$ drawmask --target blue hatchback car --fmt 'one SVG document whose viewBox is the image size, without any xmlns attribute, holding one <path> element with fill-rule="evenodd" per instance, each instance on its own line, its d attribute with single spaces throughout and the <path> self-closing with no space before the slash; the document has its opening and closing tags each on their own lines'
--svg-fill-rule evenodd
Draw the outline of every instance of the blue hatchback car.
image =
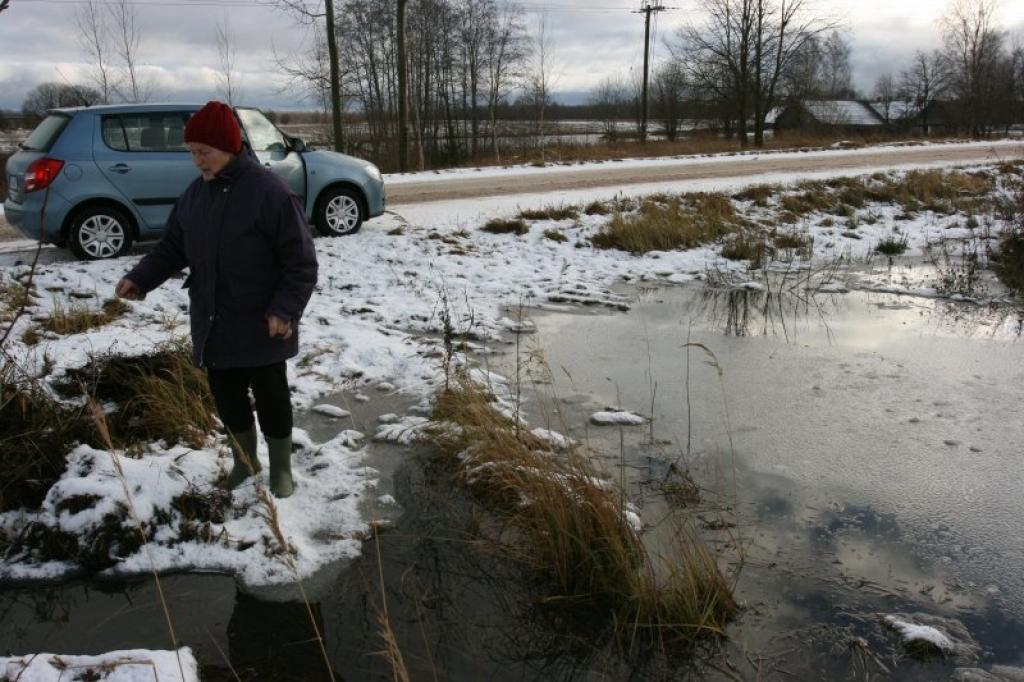
<svg viewBox="0 0 1024 682">
<path fill-rule="evenodd" d="M 199 174 L 184 143 L 184 124 L 203 105 L 139 104 L 53 109 L 7 161 L 8 195 L 3 205 L 7 221 L 30 238 L 69 247 L 80 258 L 93 260 L 115 257 L 127 252 L 133 241 L 159 238 L 176 199 Z M 355 233 L 366 219 L 383 214 L 385 203 L 384 185 L 379 169 L 371 163 L 331 151 L 309 151 L 302 140 L 282 133 L 259 109 L 235 107 L 244 138 L 259 160 L 283 179 L 303 203 L 308 221 L 327 236 Z"/>
</svg>

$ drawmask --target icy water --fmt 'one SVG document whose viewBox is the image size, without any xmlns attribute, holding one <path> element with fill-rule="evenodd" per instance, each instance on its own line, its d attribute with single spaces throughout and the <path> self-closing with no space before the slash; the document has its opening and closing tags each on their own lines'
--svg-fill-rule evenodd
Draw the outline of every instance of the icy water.
<svg viewBox="0 0 1024 682">
<path fill-rule="evenodd" d="M 380 621 L 386 614 L 413 680 L 656 679 L 949 679 L 957 668 L 1024 664 L 1024 514 L 1021 405 L 1024 394 L 1020 324 L 1015 313 L 911 297 L 858 293 L 776 298 L 757 291 L 717 291 L 694 285 L 637 292 L 630 313 L 530 311 L 537 333 L 519 337 L 521 350 L 541 349 L 547 366 L 521 365 L 530 420 L 568 433 L 593 448 L 596 460 L 640 508 L 656 543 L 659 521 L 673 514 L 690 518 L 737 576 L 738 613 L 721 644 L 712 644 L 693 664 L 635 669 L 579 640 L 544 632 L 516 568 L 476 541 L 488 522 L 427 451 L 374 443 L 369 464 L 383 473 L 380 494 L 394 494 L 399 505 L 367 510 L 385 529 L 365 543 L 361 559 L 331 567 L 305 584 L 310 607 L 298 600 L 295 587 L 242 594 L 230 578 L 213 575 L 168 575 L 163 581 L 178 641 L 193 647 L 209 680 L 328 680 L 325 652 L 337 680 L 393 680 Z M 167 626 L 150 579 L 129 583 L 80 583 L 0 590 L 0 647 L 11 652 L 97 653 L 117 648 L 168 648 Z M 960 659 L 911 658 L 881 620 L 888 613 L 960 623 L 978 648 Z M 654 417 L 653 425 L 624 428 L 594 426 L 589 415 L 611 405 Z M 351 427 L 371 434 L 377 412 L 407 412 L 410 403 L 360 405 L 339 395 L 336 402 L 354 410 Z M 312 413 L 298 420 L 316 441 L 332 437 L 340 425 Z M 480 360 L 510 375 L 516 372 L 511 340 Z M 687 469 L 701 488 L 700 501 L 676 499 Z M 324 638 L 324 652 L 315 641 L 312 620 Z"/>
<path fill-rule="evenodd" d="M 956 666 L 1024 665 L 1024 455 L 1024 351 L 1017 312 L 913 297 L 860 293 L 781 296 L 747 290 L 717 290 L 695 285 L 638 292 L 630 313 L 531 313 L 537 332 L 527 346 L 542 349 L 546 367 L 520 366 L 520 373 L 535 381 L 530 410 L 600 453 L 594 456 L 614 480 L 623 482 L 651 525 L 672 513 L 689 514 L 735 568 L 735 540 L 745 550 L 736 593 L 743 606 L 729 633 L 725 667 L 744 678 L 861 679 L 869 675 L 890 675 L 895 679 L 946 679 Z M 895 613 L 957 620 L 981 646 L 979 656 L 943 661 L 907 659 L 896 636 L 882 626 L 882 616 Z M 652 425 L 623 428 L 591 425 L 590 414 L 616 406 L 654 419 Z M 686 468 L 704 493 L 680 512 L 663 493 L 679 491 Z"/>
</svg>

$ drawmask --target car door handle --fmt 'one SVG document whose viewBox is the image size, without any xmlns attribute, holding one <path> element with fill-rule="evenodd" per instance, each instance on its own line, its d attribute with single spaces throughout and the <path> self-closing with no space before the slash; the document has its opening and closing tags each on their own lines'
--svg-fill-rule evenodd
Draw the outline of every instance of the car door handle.
<svg viewBox="0 0 1024 682">
<path fill-rule="evenodd" d="M 109 167 L 108 170 L 112 172 L 122 174 L 130 172 L 131 167 L 123 163 L 119 163 Z"/>
</svg>

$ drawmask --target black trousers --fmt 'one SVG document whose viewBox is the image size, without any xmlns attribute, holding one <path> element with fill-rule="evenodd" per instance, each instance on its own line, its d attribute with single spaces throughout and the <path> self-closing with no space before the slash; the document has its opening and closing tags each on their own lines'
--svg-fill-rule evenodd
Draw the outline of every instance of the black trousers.
<svg viewBox="0 0 1024 682">
<path fill-rule="evenodd" d="M 266 437 L 283 438 L 291 435 L 293 419 L 287 375 L 286 363 L 282 361 L 271 365 L 252 368 L 207 369 L 208 381 L 221 421 L 230 432 L 241 432 L 252 428 L 254 423 L 252 407 L 249 397 L 250 389 L 254 399 L 260 427 Z"/>
</svg>

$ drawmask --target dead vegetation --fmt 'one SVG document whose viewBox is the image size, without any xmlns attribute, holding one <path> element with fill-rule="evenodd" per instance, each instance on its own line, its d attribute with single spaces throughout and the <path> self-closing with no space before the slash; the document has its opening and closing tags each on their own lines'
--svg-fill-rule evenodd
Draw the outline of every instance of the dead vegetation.
<svg viewBox="0 0 1024 682">
<path fill-rule="evenodd" d="M 489 220 L 480 229 L 485 232 L 493 234 L 510 234 L 523 235 L 529 232 L 529 226 L 524 219 L 520 218 L 506 219 L 497 218 Z"/>
<path fill-rule="evenodd" d="M 521 210 L 517 217 L 524 220 L 570 220 L 579 217 L 579 208 L 572 205 L 563 205 L 561 206 L 550 206 L 539 209 L 533 209 Z"/>
<path fill-rule="evenodd" d="M 631 213 L 615 212 L 605 228 L 592 237 L 592 243 L 599 248 L 614 248 L 637 254 L 678 249 L 690 249 L 717 241 L 744 228 L 748 223 L 737 214 L 729 197 L 721 194 L 695 193 L 675 196 L 656 195 L 644 199 L 637 210 Z"/>
<path fill-rule="evenodd" d="M 875 248 L 875 252 L 888 256 L 894 256 L 901 255 L 908 249 L 908 239 L 906 235 L 893 234 L 879 241 Z"/>
<path fill-rule="evenodd" d="M 908 216 L 920 211 L 931 211 L 945 216 L 961 211 L 972 213 L 995 209 L 995 200 L 992 195 L 996 185 L 995 175 L 985 172 L 926 170 L 908 172 L 902 175 L 875 174 L 868 177 L 844 177 L 823 181 L 799 182 L 795 192 L 784 194 L 779 201 L 780 208 L 799 217 L 815 212 L 850 218 L 853 211 L 865 208 L 869 203 L 894 204 L 902 207 Z"/>
<path fill-rule="evenodd" d="M 65 470 L 67 453 L 78 443 L 104 449 L 108 435 L 116 448 L 137 452 L 146 443 L 158 440 L 201 447 L 215 430 L 214 408 L 204 374 L 191 363 L 189 347 L 182 341 L 159 347 L 153 355 L 131 358 L 103 355 L 81 370 L 70 371 L 58 388 L 65 399 L 61 400 L 44 381 L 29 377 L 10 360 L 0 367 L 0 510 L 37 507 L 52 484 Z M 84 406 L 88 399 L 95 399 L 106 405 L 109 434 L 98 432 L 93 416 Z"/>
<path fill-rule="evenodd" d="M 991 258 L 991 267 L 1001 282 L 1018 296 L 1024 294 L 1024 186 L 1017 190 L 1015 212 L 1012 226 L 1001 235 L 999 242 Z"/>
<path fill-rule="evenodd" d="M 82 369 L 69 371 L 59 388 L 68 398 L 87 394 L 104 403 L 118 406 L 108 417 L 112 441 L 117 448 L 126 449 L 139 444 L 160 440 L 170 443 L 182 443 L 197 448 L 202 447 L 216 428 L 215 409 L 204 372 L 192 363 L 190 345 L 182 341 L 167 343 L 151 355 L 130 357 L 112 355 L 98 358 Z"/>
<path fill-rule="evenodd" d="M 547 443 L 525 431 L 499 407 L 493 396 L 464 377 L 458 377 L 440 397 L 435 408 L 433 438 L 445 454 L 458 464 L 459 475 L 484 505 L 504 521 L 498 540 L 510 555 L 542 576 L 551 591 L 540 601 L 545 607 L 563 609 L 580 623 L 611 631 L 627 651 L 642 643 L 690 641 L 702 635 L 719 634 L 735 608 L 730 587 L 709 550 L 695 534 L 680 529 L 673 557 L 655 556 L 646 548 L 623 495 L 597 473 L 577 450 L 554 454 Z"/>
</svg>

